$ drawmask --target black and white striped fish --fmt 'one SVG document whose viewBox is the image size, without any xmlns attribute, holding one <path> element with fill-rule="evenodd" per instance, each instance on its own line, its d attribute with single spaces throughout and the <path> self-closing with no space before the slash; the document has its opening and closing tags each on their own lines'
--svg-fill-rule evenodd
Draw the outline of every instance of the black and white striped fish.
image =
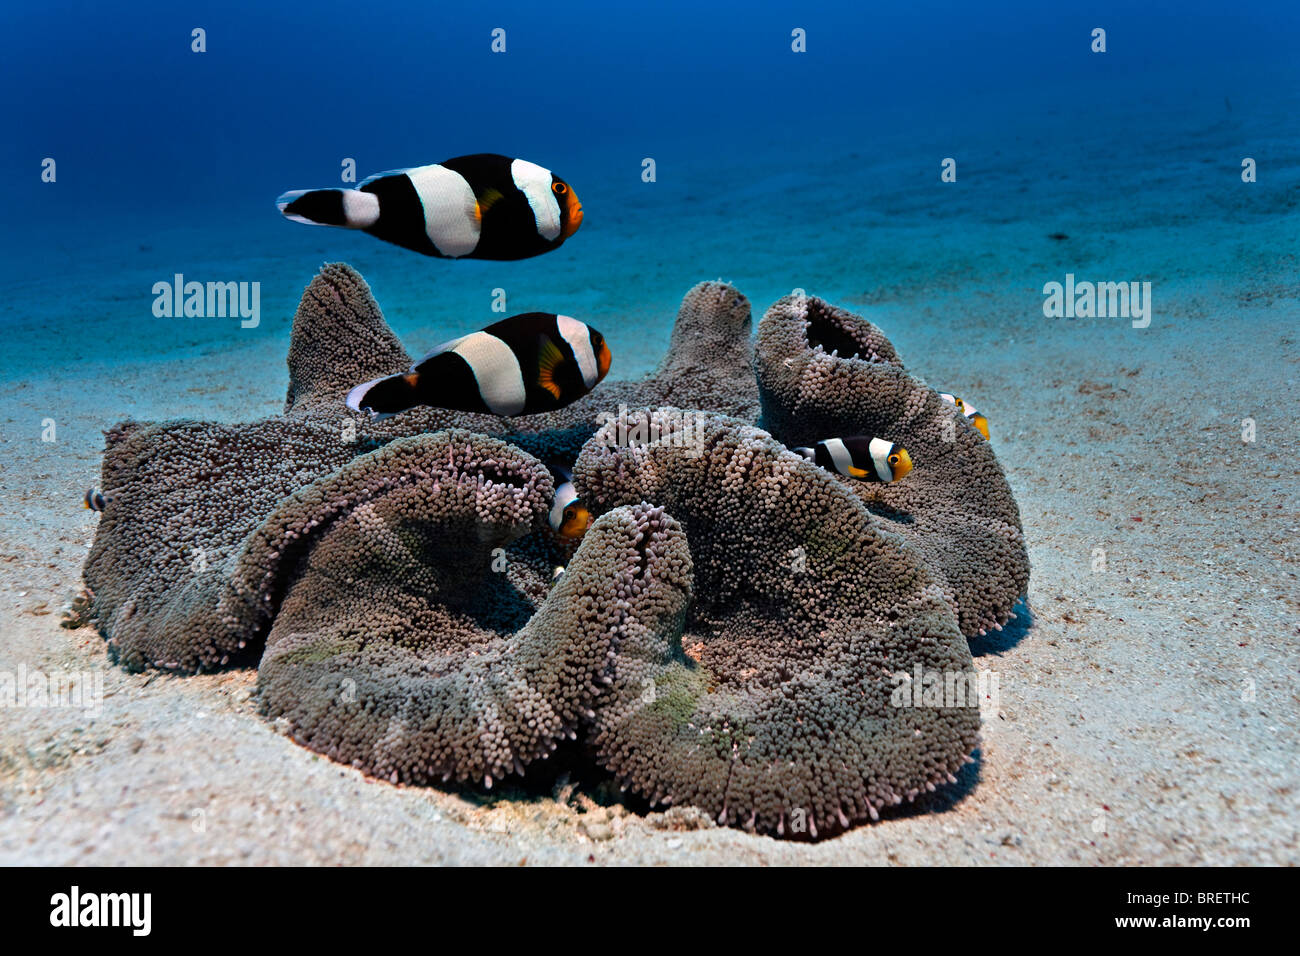
<svg viewBox="0 0 1300 956">
<path fill-rule="evenodd" d="M 560 409 L 591 391 L 608 374 L 612 356 L 600 332 L 569 316 L 532 312 L 513 316 L 437 347 L 406 372 L 357 385 L 347 394 L 347 407 L 381 419 L 419 405 L 507 416 L 529 415 Z"/>
<path fill-rule="evenodd" d="M 83 508 L 100 512 L 104 511 L 108 500 L 104 494 L 98 489 L 91 488 L 87 490 L 83 498 Z"/>
<path fill-rule="evenodd" d="M 955 406 L 962 414 L 982 435 L 986 440 L 990 438 L 988 420 L 983 414 L 979 413 L 973 405 L 950 393 L 939 393 L 939 397 L 947 403 Z"/>
<path fill-rule="evenodd" d="M 580 499 L 572 480 L 572 475 L 566 468 L 553 464 L 547 465 L 555 481 L 555 491 L 549 515 L 549 524 L 553 531 L 562 538 L 573 539 L 580 538 L 585 534 L 593 519 L 589 511 Z"/>
<path fill-rule="evenodd" d="M 906 476 L 913 468 L 909 453 L 900 445 L 883 439 L 866 436 L 843 437 L 821 440 L 811 447 L 800 447 L 792 450 L 821 467 L 847 477 L 865 481 L 894 482 Z"/>
<path fill-rule="evenodd" d="M 535 256 L 557 248 L 578 229 L 583 219 L 582 207 L 570 185 L 549 170 L 528 161 L 492 154 L 474 154 L 430 165 L 375 174 L 351 189 L 333 188 L 287 191 L 276 200 L 280 212 L 293 221 L 358 229 L 405 248 L 435 257 L 516 260 Z"/>
</svg>

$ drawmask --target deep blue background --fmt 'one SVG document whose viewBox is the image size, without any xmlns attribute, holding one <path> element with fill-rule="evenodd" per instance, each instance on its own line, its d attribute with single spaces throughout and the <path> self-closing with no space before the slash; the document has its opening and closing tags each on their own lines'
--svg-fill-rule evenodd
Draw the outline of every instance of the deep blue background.
<svg viewBox="0 0 1300 956">
<path fill-rule="evenodd" d="M 1300 3 L 1184 3 L 1031 3 L 955 4 L 772 3 L 615 5 L 601 2 L 475 4 L 472 11 L 438 3 L 321 3 L 302 11 L 267 3 L 133 3 L 126 12 L 111 4 L 63 3 L 0 6 L 0 85 L 5 123 L 3 174 L 13 213 L 70 214 L 125 206 L 136 211 L 267 202 L 284 188 L 337 182 L 339 157 L 356 157 L 360 175 L 484 149 L 535 158 L 577 181 L 594 173 L 592 160 L 618 148 L 653 156 L 686 143 L 730 157 L 764 139 L 814 137 L 817 124 L 860 129 L 865 139 L 975 124 L 995 128 L 1033 115 L 1151 97 L 1188 110 L 1229 95 L 1243 105 L 1300 76 Z M 39 162 L 45 155 L 58 159 L 61 188 L 54 197 L 40 191 Z M 1096 25 L 1108 30 L 1108 54 L 1090 54 L 1089 31 Z M 797 25 L 808 31 L 809 54 L 792 56 L 789 33 Z M 491 54 L 489 31 L 499 25 L 508 31 L 508 54 Z M 190 28 L 206 28 L 208 52 L 190 53 Z M 1079 136 L 1107 135 L 1084 127 Z"/>
</svg>

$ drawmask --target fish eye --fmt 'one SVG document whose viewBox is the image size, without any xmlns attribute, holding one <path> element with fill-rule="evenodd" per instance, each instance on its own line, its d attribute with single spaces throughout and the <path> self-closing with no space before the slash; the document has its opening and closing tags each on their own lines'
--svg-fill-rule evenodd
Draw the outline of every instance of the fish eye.
<svg viewBox="0 0 1300 956">
<path fill-rule="evenodd" d="M 554 182 L 552 188 L 557 195 L 563 195 L 567 190 L 567 186 L 563 181 Z"/>
<path fill-rule="evenodd" d="M 898 455 L 894 454 L 889 456 L 888 461 L 891 466 L 896 466 L 900 460 Z"/>
<path fill-rule="evenodd" d="M 964 410 L 964 405 L 963 401 L 959 398 L 955 398 L 954 401 L 955 406 L 960 410 Z"/>
<path fill-rule="evenodd" d="M 570 507 L 565 509 L 564 516 L 566 520 L 572 520 L 575 516 L 574 508 Z"/>
</svg>

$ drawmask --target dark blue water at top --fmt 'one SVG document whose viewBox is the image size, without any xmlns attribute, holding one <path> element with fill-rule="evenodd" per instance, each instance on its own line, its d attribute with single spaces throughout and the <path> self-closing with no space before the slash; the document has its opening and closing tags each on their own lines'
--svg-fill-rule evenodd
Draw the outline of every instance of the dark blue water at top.
<svg viewBox="0 0 1300 956">
<path fill-rule="evenodd" d="M 778 249 L 793 278 L 772 279 L 772 292 L 807 275 L 828 277 L 866 243 L 879 238 L 863 279 L 885 285 L 914 271 L 1011 270 L 983 253 L 985 227 L 1025 221 L 1037 230 L 1174 225 L 1202 217 L 1233 222 L 1293 213 L 1296 202 L 1300 5 L 1293 3 L 999 3 L 974 11 L 943 3 L 702 4 L 514 3 L 474 4 L 319 3 L 302 10 L 268 2 L 112 5 L 64 3 L 0 8 L 0 93 L 6 130 L 0 164 L 7 190 L 0 271 L 11 304 L 0 321 L 85 321 L 58 289 L 104 289 L 103 313 L 148 309 L 147 277 L 208 268 L 207 278 L 255 278 L 283 267 L 291 277 L 265 291 L 285 321 L 298 291 L 323 259 L 353 260 L 369 276 L 428 275 L 446 297 L 510 278 L 533 290 L 630 284 L 624 296 L 670 303 L 695 279 L 753 271 L 761 294 L 768 269 L 749 268 L 759 254 Z M 550 167 L 575 184 L 588 211 L 583 230 L 558 253 L 508 267 L 427 261 L 364 237 L 286 224 L 271 203 L 284 189 L 338 184 L 341 159 L 355 158 L 359 176 L 480 150 L 518 155 Z M 1258 154 L 1269 172 L 1250 194 L 1224 192 L 1243 156 Z M 941 251 L 910 246 L 906 231 L 943 217 L 952 240 Z M 938 200 L 939 162 L 958 157 L 960 201 Z M 57 183 L 40 181 L 44 157 L 57 160 Z M 1095 26 L 1107 30 L 1107 52 L 1089 50 Z M 640 179 L 646 156 L 658 163 L 658 183 Z M 206 30 L 206 53 L 190 50 L 194 27 Z M 806 30 L 807 53 L 791 51 L 794 28 Z M 491 52 L 492 31 L 506 30 L 506 53 Z"/>
</svg>

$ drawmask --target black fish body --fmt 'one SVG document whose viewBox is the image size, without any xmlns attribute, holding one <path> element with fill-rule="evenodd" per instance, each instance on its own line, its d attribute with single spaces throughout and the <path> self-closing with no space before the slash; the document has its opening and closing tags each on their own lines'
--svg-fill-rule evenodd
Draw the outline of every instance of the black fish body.
<svg viewBox="0 0 1300 956">
<path fill-rule="evenodd" d="M 902 446 L 883 439 L 866 436 L 851 436 L 842 438 L 831 438 L 816 442 L 814 446 L 792 449 L 795 453 L 825 469 L 856 480 L 889 483 L 905 477 L 912 469 L 912 462 L 909 454 Z"/>
<path fill-rule="evenodd" d="M 378 379 L 353 388 L 347 398 L 348 407 L 382 418 L 419 405 L 508 416 L 536 414 L 562 408 L 591 391 L 607 373 L 612 359 L 601 333 L 568 316 L 535 312 L 514 316 L 439 346 L 405 373 Z"/>
<path fill-rule="evenodd" d="M 569 184 L 546 169 L 524 160 L 486 153 L 455 158 L 437 164 L 376 174 L 352 189 L 333 188 L 290 191 L 276 201 L 282 214 L 295 221 L 357 229 L 394 244 L 432 257 L 515 260 L 532 257 L 559 247 L 580 226 L 583 216 L 581 205 Z"/>
</svg>

